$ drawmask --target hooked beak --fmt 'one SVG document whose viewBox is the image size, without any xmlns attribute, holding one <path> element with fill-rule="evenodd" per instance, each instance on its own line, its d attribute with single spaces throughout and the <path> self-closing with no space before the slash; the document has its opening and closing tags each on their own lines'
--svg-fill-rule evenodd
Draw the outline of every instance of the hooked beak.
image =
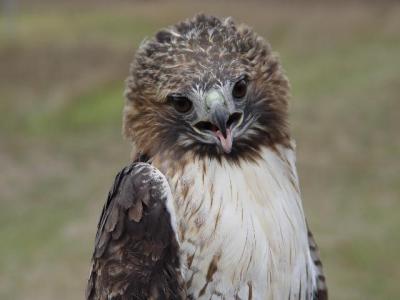
<svg viewBox="0 0 400 300">
<path fill-rule="evenodd" d="M 200 121 L 194 125 L 194 129 L 198 132 L 202 134 L 211 134 L 217 137 L 224 152 L 228 154 L 231 152 L 233 143 L 233 137 L 232 133 L 233 129 L 241 124 L 243 120 L 243 113 L 237 111 L 233 113 L 230 112 L 227 107 L 221 104 L 213 106 L 210 111 L 209 121 Z"/>
<path fill-rule="evenodd" d="M 228 110 L 224 107 L 221 105 L 215 106 L 211 114 L 211 121 L 218 129 L 215 133 L 215 134 L 219 140 L 223 149 L 225 153 L 230 153 L 231 151 L 233 142 L 231 128 L 228 127 L 228 121 L 230 114 Z"/>
</svg>

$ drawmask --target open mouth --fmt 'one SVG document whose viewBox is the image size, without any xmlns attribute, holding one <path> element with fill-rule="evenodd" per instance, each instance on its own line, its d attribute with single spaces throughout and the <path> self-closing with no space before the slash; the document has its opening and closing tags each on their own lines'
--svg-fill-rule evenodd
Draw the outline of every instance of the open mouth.
<svg viewBox="0 0 400 300">
<path fill-rule="evenodd" d="M 232 130 L 232 127 L 235 127 L 240 126 L 243 121 L 243 114 L 239 112 L 234 112 L 236 113 L 231 114 L 228 119 L 226 125 L 226 127 Z M 202 132 L 209 131 L 216 133 L 215 132 L 219 131 L 218 127 L 212 123 L 208 121 L 198 121 L 194 126 L 197 130 Z"/>
<path fill-rule="evenodd" d="M 208 121 L 203 121 L 197 122 L 194 126 L 195 130 L 202 134 L 206 133 L 210 133 L 217 137 L 225 153 L 230 153 L 232 149 L 233 140 L 232 135 L 232 130 L 237 127 L 240 126 L 243 121 L 243 114 L 239 112 L 234 112 L 236 113 L 231 114 L 226 123 L 226 127 L 222 131 L 219 127 Z"/>
<path fill-rule="evenodd" d="M 231 114 L 228 119 L 227 124 L 227 128 L 231 128 L 240 126 L 243 121 L 243 114 L 239 112 L 234 112 L 236 113 Z"/>
</svg>

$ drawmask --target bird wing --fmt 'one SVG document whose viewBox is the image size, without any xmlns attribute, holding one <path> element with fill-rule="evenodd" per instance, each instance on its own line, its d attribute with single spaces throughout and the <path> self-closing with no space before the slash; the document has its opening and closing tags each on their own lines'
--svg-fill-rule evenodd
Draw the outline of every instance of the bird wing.
<svg viewBox="0 0 400 300">
<path fill-rule="evenodd" d="M 179 254 L 179 245 L 175 229 L 175 220 L 173 209 L 171 204 L 172 196 L 167 180 L 158 170 L 149 164 L 141 162 L 136 162 L 121 171 L 116 177 L 101 215 L 95 240 L 95 247 L 92 259 L 92 266 L 86 290 L 86 298 L 91 300 L 118 299 L 185 299 L 185 290 L 180 267 Z"/>
<path fill-rule="evenodd" d="M 314 291 L 313 299 L 316 300 L 327 300 L 328 298 L 328 294 L 325 276 L 323 272 L 323 268 L 320 256 L 318 247 L 314 239 L 313 235 L 311 231 L 308 226 L 308 240 L 310 251 L 311 257 L 313 261 L 314 265 L 315 277 L 316 287 Z"/>
</svg>

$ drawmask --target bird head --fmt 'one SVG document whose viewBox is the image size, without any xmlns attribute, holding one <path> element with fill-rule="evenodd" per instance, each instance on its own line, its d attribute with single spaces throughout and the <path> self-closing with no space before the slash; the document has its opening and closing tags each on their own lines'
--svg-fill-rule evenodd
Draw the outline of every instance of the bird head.
<svg viewBox="0 0 400 300">
<path fill-rule="evenodd" d="M 126 84 L 123 130 L 126 137 L 132 140 L 137 150 L 150 156 L 160 153 L 169 154 L 176 160 L 186 155 L 238 161 L 242 159 L 255 159 L 263 147 L 272 147 L 277 144 L 289 144 L 289 132 L 287 126 L 287 102 L 289 95 L 289 85 L 276 55 L 272 53 L 270 45 L 251 29 L 243 25 L 237 26 L 231 18 L 221 20 L 212 16 L 198 15 L 193 18 L 160 31 L 152 38 L 143 42 L 136 53 Z"/>
</svg>

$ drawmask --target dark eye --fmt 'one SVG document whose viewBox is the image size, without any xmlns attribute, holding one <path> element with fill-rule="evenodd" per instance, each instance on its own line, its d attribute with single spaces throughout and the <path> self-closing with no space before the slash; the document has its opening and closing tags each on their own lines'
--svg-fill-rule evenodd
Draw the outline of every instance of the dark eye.
<svg viewBox="0 0 400 300">
<path fill-rule="evenodd" d="M 181 113 L 186 113 L 190 111 L 193 105 L 192 104 L 192 103 L 187 97 L 179 95 L 169 95 L 167 98 L 167 100 L 175 109 L 176 110 Z"/>
<path fill-rule="evenodd" d="M 242 98 L 246 95 L 247 91 L 247 80 L 245 79 L 241 79 L 237 82 L 236 82 L 233 88 L 232 92 L 232 96 L 235 98 Z"/>
</svg>

